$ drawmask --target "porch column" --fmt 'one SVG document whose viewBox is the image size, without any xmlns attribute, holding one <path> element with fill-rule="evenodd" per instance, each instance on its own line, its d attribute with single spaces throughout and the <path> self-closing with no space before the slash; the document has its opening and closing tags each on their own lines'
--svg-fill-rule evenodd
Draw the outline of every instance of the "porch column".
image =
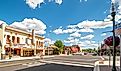
<svg viewBox="0 0 121 71">
<path fill-rule="evenodd" d="M 17 44 L 17 37 L 15 36 L 14 44 Z"/>
<path fill-rule="evenodd" d="M 36 50 L 37 50 L 35 46 L 33 45 L 32 44 L 32 48 L 34 48 L 34 55 L 36 55 Z"/>
<path fill-rule="evenodd" d="M 43 55 L 45 55 L 45 49 L 43 47 Z"/>
<path fill-rule="evenodd" d="M 21 46 L 21 52 L 20 50 L 21 54 L 19 55 L 23 56 L 23 48 Z"/>
</svg>

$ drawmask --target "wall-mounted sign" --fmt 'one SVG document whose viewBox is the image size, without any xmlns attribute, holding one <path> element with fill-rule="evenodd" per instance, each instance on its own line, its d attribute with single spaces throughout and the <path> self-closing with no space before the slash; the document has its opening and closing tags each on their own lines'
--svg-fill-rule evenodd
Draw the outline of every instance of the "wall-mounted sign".
<svg viewBox="0 0 121 71">
<path fill-rule="evenodd" d="M 118 29 L 121 28 L 121 23 L 117 23 L 119 24 L 116 24 L 114 29 Z"/>
</svg>

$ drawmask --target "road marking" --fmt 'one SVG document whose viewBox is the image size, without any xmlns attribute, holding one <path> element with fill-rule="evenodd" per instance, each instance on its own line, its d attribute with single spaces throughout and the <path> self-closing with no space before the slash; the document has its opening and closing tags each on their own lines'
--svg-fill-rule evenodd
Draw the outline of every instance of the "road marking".
<svg viewBox="0 0 121 71">
<path fill-rule="evenodd" d="M 49 61 L 45 61 L 43 62 L 50 63 L 61 64 L 66 65 L 77 66 L 90 67 L 95 67 L 91 65 L 78 64 L 67 63 L 61 62 L 57 62 Z"/>
<path fill-rule="evenodd" d="M 29 67 L 32 67 L 41 65 L 45 65 L 47 63 L 39 63 L 37 64 L 26 65 Z"/>
</svg>

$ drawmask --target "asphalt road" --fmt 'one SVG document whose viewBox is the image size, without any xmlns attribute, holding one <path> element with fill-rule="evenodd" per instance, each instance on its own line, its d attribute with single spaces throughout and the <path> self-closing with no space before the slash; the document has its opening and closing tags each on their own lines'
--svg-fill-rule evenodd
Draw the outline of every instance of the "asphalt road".
<svg viewBox="0 0 121 71">
<path fill-rule="evenodd" d="M 45 63 L 47 61 L 53 62 L 52 63 L 54 62 L 59 63 L 57 62 L 65 63 L 78 64 L 83 65 L 87 65 L 94 66 L 94 63 L 100 59 L 100 57 L 98 56 L 82 56 L 77 55 L 73 56 L 57 56 L 52 58 L 48 58 L 44 59 Z"/>
<path fill-rule="evenodd" d="M 16 70 L 17 71 L 93 71 L 93 67 L 84 67 L 70 66 L 66 65 L 52 64 L 44 64 L 46 65 L 32 67 L 24 69 Z"/>
<path fill-rule="evenodd" d="M 0 67 L 0 71 L 63 71 L 61 70 L 66 71 L 91 71 L 93 70 L 94 62 L 100 59 L 100 57 L 96 56 L 54 56 L 56 57 L 46 58 L 43 60 L 38 59 L 24 60 L 15 61 L 2 63 L 0 64 L 1 66 L 3 65 L 3 66 L 4 67 Z M 85 66 L 80 66 L 82 65 L 87 65 Z M 11 65 L 11 64 L 15 64 L 16 65 Z M 8 65 L 6 66 L 4 66 L 4 65 Z"/>
<path fill-rule="evenodd" d="M 0 71 L 93 71 L 93 67 L 88 67 L 74 66 L 67 65 L 55 64 L 45 64 L 41 65 L 35 66 L 30 67 L 32 66 L 28 67 L 23 65 L 13 66 L 4 68 L 0 68 Z"/>
</svg>

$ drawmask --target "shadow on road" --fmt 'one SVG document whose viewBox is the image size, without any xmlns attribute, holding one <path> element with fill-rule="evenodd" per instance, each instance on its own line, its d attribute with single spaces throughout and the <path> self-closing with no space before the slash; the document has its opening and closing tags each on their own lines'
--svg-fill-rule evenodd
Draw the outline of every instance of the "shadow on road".
<svg viewBox="0 0 121 71">
<path fill-rule="evenodd" d="M 93 67 L 86 67 L 74 66 L 70 66 L 57 64 L 44 64 L 46 65 L 42 65 L 33 67 L 25 68 L 26 69 L 15 70 L 17 71 L 93 71 Z"/>
</svg>

